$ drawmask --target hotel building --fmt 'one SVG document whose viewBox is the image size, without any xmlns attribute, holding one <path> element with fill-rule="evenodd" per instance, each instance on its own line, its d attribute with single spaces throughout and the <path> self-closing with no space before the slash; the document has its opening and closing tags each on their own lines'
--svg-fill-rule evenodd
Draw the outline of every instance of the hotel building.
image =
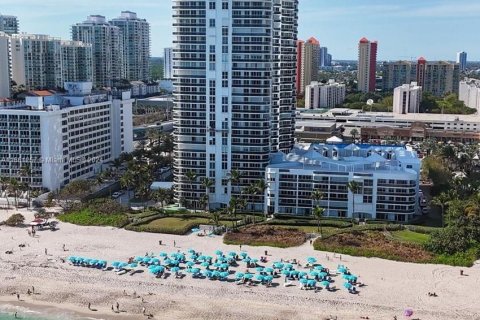
<svg viewBox="0 0 480 320">
<path fill-rule="evenodd" d="M 288 155 L 280 153 L 274 156 L 271 164 L 266 171 L 267 187 L 266 211 L 270 213 L 305 216 L 311 215 L 314 207 L 318 205 L 325 209 L 325 216 L 330 217 L 389 220 L 403 222 L 412 220 L 419 213 L 419 184 L 420 162 L 415 152 L 409 151 L 402 147 L 393 146 L 313 144 L 307 147 L 297 147 Z M 354 194 L 349 190 L 348 185 L 352 180 L 360 184 L 360 190 Z M 320 190 L 324 194 L 324 198 L 317 203 L 312 199 L 312 194 L 316 190 Z"/>
<path fill-rule="evenodd" d="M 6 107 L 0 107 L 0 176 L 16 178 L 22 182 L 28 183 L 32 188 L 56 190 L 76 179 L 83 179 L 91 177 L 100 171 L 103 164 L 117 158 L 121 153 L 133 151 L 132 107 L 133 101 L 130 97 L 130 92 L 119 92 L 116 96 L 103 92 L 92 92 L 92 83 L 65 83 L 65 89 L 69 92 L 64 95 L 57 95 L 47 91 L 34 91 L 27 96 L 25 105 Z M 21 169 L 27 165 L 33 173 L 27 177 L 21 175 Z"/>
</svg>

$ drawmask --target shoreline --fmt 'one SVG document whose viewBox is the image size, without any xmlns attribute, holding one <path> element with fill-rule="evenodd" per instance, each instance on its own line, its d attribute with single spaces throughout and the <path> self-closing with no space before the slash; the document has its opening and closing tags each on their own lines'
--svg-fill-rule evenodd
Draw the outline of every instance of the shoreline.
<svg viewBox="0 0 480 320">
<path fill-rule="evenodd" d="M 64 304 L 59 305 L 55 303 L 38 300 L 20 301 L 13 297 L 4 295 L 0 295 L 0 312 L 13 315 L 17 311 L 21 320 L 26 316 L 27 318 L 34 317 L 39 317 L 47 319 L 81 320 L 90 319 L 103 320 L 126 319 L 143 319 L 135 315 L 125 314 L 116 314 L 114 315 L 106 313 L 106 310 L 102 310 L 87 312 L 79 306 L 72 304 Z"/>
<path fill-rule="evenodd" d="M 130 257 L 152 253 L 186 251 L 191 248 L 212 256 L 217 249 L 227 252 L 240 250 L 238 246 L 224 245 L 221 237 L 201 238 L 194 236 L 178 236 L 159 234 L 138 233 L 110 227 L 81 227 L 61 222 L 57 232 L 41 231 L 36 238 L 29 237 L 24 229 L 1 227 L 0 240 L 6 249 L 14 248 L 14 254 L 7 255 L 0 251 L 0 304 L 29 306 L 35 311 L 49 308 L 93 319 L 147 319 L 142 314 L 143 307 L 157 319 L 219 319 L 270 320 L 294 317 L 298 319 L 323 319 L 330 316 L 348 320 L 367 316 L 371 319 L 402 319 L 404 309 L 411 308 L 415 311 L 414 318 L 425 320 L 441 320 L 445 319 L 472 320 L 480 318 L 480 292 L 464 289 L 480 283 L 480 264 L 469 268 L 450 267 L 441 265 L 404 263 L 373 258 L 354 257 L 343 255 L 341 260 L 330 253 L 315 251 L 308 243 L 296 248 L 241 247 L 253 257 L 258 258 L 268 249 L 269 266 L 275 260 L 297 259 L 305 262 L 306 257 L 313 256 L 321 263 L 332 270 L 339 264 L 345 264 L 366 284 L 357 295 L 351 295 L 343 287 L 341 278 L 334 278 L 337 292 L 301 290 L 299 286 L 284 287 L 284 278 L 276 278 L 271 288 L 259 285 L 251 287 L 239 286 L 234 281 L 222 282 L 203 279 L 194 279 L 188 274 L 184 279 L 177 279 L 173 276 L 160 279 L 154 277 L 144 268 L 136 274 L 119 276 L 113 272 L 89 268 L 75 267 L 60 261 L 71 255 L 107 260 L 110 264 L 114 261 L 125 261 Z M 110 307 L 117 303 L 128 313 L 113 314 Z M 39 294 L 29 297 L 26 293 L 33 285 Z M 18 303 L 12 292 L 20 292 L 24 302 Z M 89 301 L 98 312 L 89 312 L 87 306 Z M 437 292 L 438 298 L 428 297 L 428 292 Z M 237 271 L 244 272 L 245 266 L 242 262 Z M 461 268 L 468 276 L 460 277 Z M 133 292 L 143 298 L 133 298 Z M 62 251 L 63 243 L 69 251 Z M 43 252 L 48 248 L 48 256 Z"/>
</svg>

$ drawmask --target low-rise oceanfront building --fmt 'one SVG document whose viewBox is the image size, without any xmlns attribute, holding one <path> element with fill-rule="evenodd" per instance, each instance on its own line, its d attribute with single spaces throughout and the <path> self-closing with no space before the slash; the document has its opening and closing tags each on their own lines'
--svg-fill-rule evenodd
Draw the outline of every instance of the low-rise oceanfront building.
<svg viewBox="0 0 480 320">
<path fill-rule="evenodd" d="M 267 189 L 265 207 L 268 213 L 305 216 L 311 215 L 313 208 L 318 204 L 312 198 L 312 191 L 319 190 L 325 195 L 318 205 L 325 209 L 325 217 L 334 217 L 368 219 L 380 219 L 403 222 L 412 220 L 416 215 L 420 214 L 418 197 L 419 191 L 419 184 L 420 162 L 415 151 L 410 151 L 403 147 L 393 146 L 330 144 L 312 144 L 303 146 L 296 146 L 288 156 L 280 152 L 274 156 L 270 165 L 266 170 Z M 360 187 L 358 192 L 354 194 L 350 191 L 348 186 L 351 181 L 357 182 Z"/>
<path fill-rule="evenodd" d="M 92 82 L 65 83 L 66 94 L 54 94 L 50 91 L 35 91 L 26 96 L 26 104 L 0 107 L 0 176 L 15 178 L 22 182 L 28 183 L 32 188 L 41 189 L 56 190 L 76 179 L 83 179 L 91 177 L 102 170 L 102 165 L 118 157 L 121 153 L 133 151 L 132 101 L 129 91 L 112 94 L 108 92 L 92 92 Z M 25 167 L 30 168 L 30 174 L 25 174 Z"/>
</svg>

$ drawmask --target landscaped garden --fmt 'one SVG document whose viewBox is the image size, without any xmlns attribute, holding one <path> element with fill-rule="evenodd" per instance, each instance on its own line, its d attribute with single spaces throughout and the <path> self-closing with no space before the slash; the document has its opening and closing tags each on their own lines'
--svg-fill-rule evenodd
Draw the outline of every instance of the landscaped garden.
<svg viewBox="0 0 480 320">
<path fill-rule="evenodd" d="M 265 225 L 252 225 L 227 233 L 224 237 L 224 244 L 237 245 L 265 246 L 285 248 L 299 246 L 305 243 L 307 239 L 306 233 L 297 229 Z"/>
<path fill-rule="evenodd" d="M 201 225 L 212 225 L 216 224 L 211 219 L 198 217 L 165 217 L 150 221 L 134 226 L 130 226 L 127 228 L 134 231 L 143 232 L 162 233 L 169 234 L 184 235 L 189 233 L 192 229 L 197 228 Z M 218 224 L 228 227 L 233 227 L 234 221 L 230 220 L 219 220 Z"/>
</svg>

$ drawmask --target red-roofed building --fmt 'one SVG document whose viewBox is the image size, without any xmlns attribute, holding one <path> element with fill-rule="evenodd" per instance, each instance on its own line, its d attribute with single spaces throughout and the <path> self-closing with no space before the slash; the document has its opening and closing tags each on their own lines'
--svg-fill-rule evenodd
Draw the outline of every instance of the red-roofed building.
<svg viewBox="0 0 480 320">
<path fill-rule="evenodd" d="M 307 86 L 313 81 L 318 81 L 318 74 L 320 63 L 320 42 L 316 38 L 312 37 L 305 42 L 301 40 L 297 42 L 297 77 L 296 81 L 297 85 L 297 94 L 301 96 L 304 94 L 306 86 Z"/>
<path fill-rule="evenodd" d="M 365 93 L 370 92 L 374 92 L 376 87 L 376 73 L 378 44 L 376 41 L 370 42 L 367 38 L 363 37 L 359 42 L 359 49 L 358 72 L 358 90 Z"/>
</svg>

